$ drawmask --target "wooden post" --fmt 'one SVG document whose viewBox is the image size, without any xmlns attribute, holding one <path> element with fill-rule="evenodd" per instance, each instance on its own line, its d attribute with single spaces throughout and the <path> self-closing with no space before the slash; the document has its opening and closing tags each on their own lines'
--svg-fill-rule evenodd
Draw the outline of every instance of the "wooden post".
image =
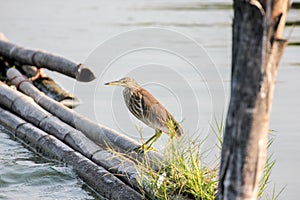
<svg viewBox="0 0 300 200">
<path fill-rule="evenodd" d="M 287 41 L 281 38 L 285 23 L 285 18 L 289 4 L 288 0 L 280 0 L 276 1 L 268 0 L 260 0 L 248 1 L 234 0 L 233 36 L 232 59 L 231 93 L 231 97 L 228 110 L 224 137 L 223 142 L 217 199 L 226 199 L 230 200 L 241 199 L 257 199 L 258 185 L 265 165 L 267 142 L 269 127 L 269 119 L 278 64 Z"/>
</svg>

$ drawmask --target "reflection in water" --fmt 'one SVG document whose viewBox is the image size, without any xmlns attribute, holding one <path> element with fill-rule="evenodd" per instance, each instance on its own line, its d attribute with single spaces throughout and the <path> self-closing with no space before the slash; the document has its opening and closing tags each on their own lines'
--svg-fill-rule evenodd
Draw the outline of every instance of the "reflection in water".
<svg viewBox="0 0 300 200">
<path fill-rule="evenodd" d="M 117 25 L 121 26 L 125 26 L 128 27 L 132 26 L 137 27 L 145 27 L 150 26 L 157 27 L 167 27 L 171 26 L 182 27 L 202 27 L 228 27 L 232 25 L 228 23 L 213 23 L 215 24 L 207 23 L 182 23 L 174 22 L 170 23 L 166 22 L 165 23 L 161 22 L 138 22 L 136 23 L 121 23 Z"/>
<path fill-rule="evenodd" d="M 293 1 L 292 5 L 292 9 L 300 9 L 300 2 Z"/>
<path fill-rule="evenodd" d="M 288 45 L 291 46 L 300 46 L 300 42 L 288 42 Z"/>
<path fill-rule="evenodd" d="M 300 21 L 287 21 L 286 24 L 286 26 L 299 26 L 300 25 Z"/>
<path fill-rule="evenodd" d="M 168 2 L 168 4 L 163 4 L 159 6 L 150 6 L 139 8 L 140 9 L 145 10 L 149 10 L 164 11 L 162 10 L 169 11 L 192 11 L 211 10 L 227 10 L 232 9 L 232 5 L 231 2 L 222 2 L 218 3 L 214 2 L 209 3 L 205 2 L 202 3 L 196 2 L 172 3 Z"/>
</svg>

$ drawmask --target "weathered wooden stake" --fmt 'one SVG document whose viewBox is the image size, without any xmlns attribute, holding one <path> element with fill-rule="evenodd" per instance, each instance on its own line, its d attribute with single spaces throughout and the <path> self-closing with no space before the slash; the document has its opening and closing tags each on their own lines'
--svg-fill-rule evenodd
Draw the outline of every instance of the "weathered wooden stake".
<svg viewBox="0 0 300 200">
<path fill-rule="evenodd" d="M 231 96 L 226 122 L 225 132 L 223 142 L 218 191 L 217 199 L 226 199 L 230 200 L 241 199 L 256 199 L 258 192 L 258 185 L 265 166 L 267 142 L 269 127 L 269 118 L 272 102 L 276 74 L 279 61 L 286 44 L 286 40 L 281 39 L 286 13 L 289 5 L 287 0 L 260 0 L 248 1 L 234 0 L 233 36 L 232 61 Z"/>
</svg>

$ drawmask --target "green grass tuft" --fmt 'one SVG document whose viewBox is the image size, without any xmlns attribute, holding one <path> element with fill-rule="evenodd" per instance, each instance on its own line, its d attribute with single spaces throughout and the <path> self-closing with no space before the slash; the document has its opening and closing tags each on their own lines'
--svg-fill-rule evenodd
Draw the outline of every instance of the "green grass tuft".
<svg viewBox="0 0 300 200">
<path fill-rule="evenodd" d="M 143 164 L 143 172 L 148 178 L 148 187 L 154 194 L 152 199 L 165 200 L 179 198 L 204 199 L 211 200 L 215 198 L 217 183 L 217 170 L 210 168 L 201 162 L 201 156 L 200 147 L 201 145 L 193 143 L 186 146 L 186 142 L 174 144 L 174 142 L 170 142 L 164 154 L 165 161 L 159 166 L 165 166 L 157 171 L 154 170 L 149 166 Z"/>
<path fill-rule="evenodd" d="M 185 199 L 213 200 L 216 196 L 218 183 L 218 167 L 211 167 L 203 162 L 203 153 L 201 152 L 202 142 L 196 142 L 184 137 L 177 141 L 171 139 L 163 154 L 164 160 L 160 163 L 156 163 L 155 166 L 163 166 L 158 170 L 154 170 L 153 163 L 151 164 L 150 160 L 147 160 L 142 163 L 138 163 L 138 168 L 141 172 L 142 177 L 147 179 L 147 186 L 153 195 L 147 198 L 158 200 Z M 267 160 L 263 177 L 262 177 L 259 189 L 258 199 L 277 199 L 283 190 L 284 188 L 277 193 L 275 191 L 275 186 L 273 187 L 273 191 L 271 195 L 267 194 L 266 190 L 269 184 L 271 171 L 275 164 L 271 154 Z M 217 125 L 214 131 L 218 141 L 217 148 L 222 144 L 222 135 L 224 127 L 223 124 Z M 270 146 L 273 140 L 271 140 L 268 146 Z"/>
</svg>

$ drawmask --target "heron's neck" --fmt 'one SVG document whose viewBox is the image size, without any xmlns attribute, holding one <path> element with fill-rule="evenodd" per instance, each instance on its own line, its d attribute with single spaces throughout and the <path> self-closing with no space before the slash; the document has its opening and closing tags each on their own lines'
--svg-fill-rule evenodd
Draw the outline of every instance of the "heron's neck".
<svg viewBox="0 0 300 200">
<path fill-rule="evenodd" d="M 135 90 L 140 88 L 140 86 L 138 85 L 133 85 L 135 86 L 125 87 L 125 89 L 131 90 Z"/>
<path fill-rule="evenodd" d="M 129 106 L 129 105 L 131 94 L 131 90 L 129 88 L 125 87 L 123 91 L 123 95 L 125 102 L 127 106 L 128 108 Z"/>
</svg>

